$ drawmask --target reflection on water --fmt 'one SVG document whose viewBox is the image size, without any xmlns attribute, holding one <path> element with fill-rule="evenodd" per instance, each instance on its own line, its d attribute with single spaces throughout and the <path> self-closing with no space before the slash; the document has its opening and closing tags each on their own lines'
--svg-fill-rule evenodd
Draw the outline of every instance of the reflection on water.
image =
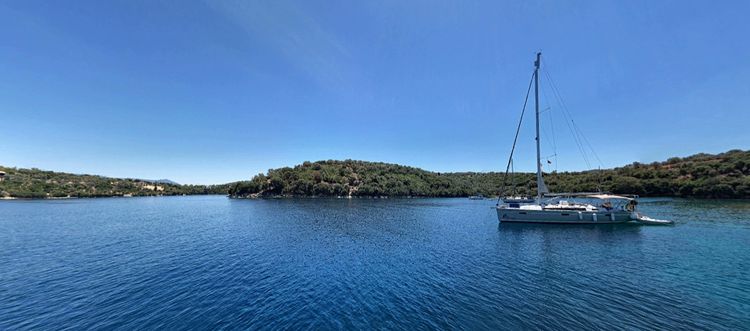
<svg viewBox="0 0 750 331">
<path fill-rule="evenodd" d="M 513 233 L 513 235 L 521 234 L 525 232 L 530 233 L 535 233 L 553 236 L 563 234 L 567 236 L 581 236 L 592 239 L 603 234 L 607 237 L 616 232 L 621 237 L 627 237 L 628 233 L 633 234 L 639 234 L 642 225 L 634 224 L 583 224 L 577 225 L 555 224 L 514 223 L 502 223 L 498 222 L 498 230 Z"/>
</svg>

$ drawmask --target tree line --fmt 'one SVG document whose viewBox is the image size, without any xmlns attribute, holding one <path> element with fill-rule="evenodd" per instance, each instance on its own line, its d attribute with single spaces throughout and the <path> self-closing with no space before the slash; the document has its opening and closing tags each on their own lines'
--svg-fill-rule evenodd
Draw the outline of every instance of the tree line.
<svg viewBox="0 0 750 331">
<path fill-rule="evenodd" d="M 84 175 L 47 171 L 34 168 L 30 169 L 18 168 L 0 167 L 0 171 L 5 173 L 0 184 L 0 197 L 29 198 L 95 197 L 105 197 L 131 195 L 136 196 L 185 195 L 206 194 L 224 194 L 228 192 L 229 184 L 203 186 L 205 185 L 184 185 L 135 179 L 122 179 L 91 175 Z"/>
<path fill-rule="evenodd" d="M 121 179 L 90 175 L 81 175 L 33 169 L 0 167 L 5 176 L 0 183 L 0 197 L 32 198 L 134 196 L 212 194 L 228 194 L 233 197 L 273 197 L 277 196 L 322 197 L 348 196 L 359 197 L 393 196 L 408 197 L 463 197 L 476 194 L 491 196 L 512 194 L 532 196 L 536 194 L 535 173 L 517 173 L 508 178 L 498 172 L 479 173 L 475 172 L 440 173 L 394 164 L 349 160 L 329 161 L 305 162 L 297 166 L 272 169 L 249 180 L 217 185 L 181 185 L 173 183 L 158 183 L 137 179 Z M 636 162 L 619 168 L 576 172 L 554 172 L 545 174 L 546 183 L 553 192 L 593 192 L 598 191 L 645 196 L 666 196 L 708 198 L 750 198 L 750 151 L 733 150 L 719 154 L 698 154 L 683 158 L 675 157 L 663 162 L 644 164 Z M 517 183 L 514 188 L 509 183 Z"/>
<path fill-rule="evenodd" d="M 228 194 L 235 197 L 300 196 L 402 196 L 425 197 L 460 197 L 478 194 L 493 196 L 509 194 L 536 195 L 535 175 L 531 173 L 517 173 L 507 177 L 498 172 L 480 173 L 471 172 L 449 173 L 432 172 L 412 167 L 385 163 L 348 160 L 340 161 L 328 160 L 315 162 L 306 162 L 296 166 L 269 170 L 266 174 L 258 174 L 250 180 L 230 184 Z M 594 192 L 598 191 L 645 196 L 667 196 L 709 198 L 750 198 L 750 151 L 732 150 L 721 154 L 698 154 L 683 158 L 675 157 L 663 162 L 644 164 L 636 162 L 626 166 L 612 169 L 572 172 L 554 172 L 545 174 L 546 184 L 555 192 Z M 515 188 L 508 187 L 511 182 L 518 184 Z"/>
</svg>

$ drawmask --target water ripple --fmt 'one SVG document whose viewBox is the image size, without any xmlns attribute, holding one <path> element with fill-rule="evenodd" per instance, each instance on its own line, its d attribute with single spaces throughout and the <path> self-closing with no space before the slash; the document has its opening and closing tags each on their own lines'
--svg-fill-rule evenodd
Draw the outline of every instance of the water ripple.
<svg viewBox="0 0 750 331">
<path fill-rule="evenodd" d="M 644 199 L 641 207 L 646 214 L 676 220 L 675 227 L 603 226 L 542 226 L 498 223 L 490 202 L 461 199 L 316 200 L 231 200 L 221 197 L 176 197 L 172 198 L 92 199 L 58 202 L 1 201 L 0 207 L 0 329 L 16 330 L 37 329 L 283 329 L 489 329 L 747 329 L 750 321 L 750 203 L 740 201 L 710 202 L 670 199 Z"/>
</svg>

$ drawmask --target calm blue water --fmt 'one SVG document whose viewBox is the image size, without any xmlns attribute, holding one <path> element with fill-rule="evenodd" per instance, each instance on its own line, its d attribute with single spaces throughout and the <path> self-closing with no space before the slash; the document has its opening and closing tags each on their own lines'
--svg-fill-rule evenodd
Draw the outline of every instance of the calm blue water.
<svg viewBox="0 0 750 331">
<path fill-rule="evenodd" d="M 0 329 L 329 329 L 492 329 L 507 328 L 694 329 L 750 329 L 750 202 L 709 202 L 663 199 L 642 200 L 641 210 L 653 216 L 676 220 L 675 227 L 617 226 L 569 226 L 498 224 L 492 201 L 474 201 L 466 199 L 312 200 L 232 200 L 219 196 L 184 197 L 88 199 L 58 201 L 0 201 Z"/>
</svg>

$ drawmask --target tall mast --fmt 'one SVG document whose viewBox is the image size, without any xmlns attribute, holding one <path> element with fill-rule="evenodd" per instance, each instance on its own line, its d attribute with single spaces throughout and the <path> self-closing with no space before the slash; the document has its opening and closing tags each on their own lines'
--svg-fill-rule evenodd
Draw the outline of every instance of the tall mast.
<svg viewBox="0 0 750 331">
<path fill-rule="evenodd" d="M 537 174 L 536 172 L 537 180 L 537 199 L 540 203 L 543 194 L 548 192 L 542 176 L 542 171 L 540 147 L 540 127 L 539 96 L 539 75 L 541 52 L 537 52 L 536 56 L 534 77 L 535 91 L 535 102 L 536 124 L 536 138 Z"/>
</svg>

